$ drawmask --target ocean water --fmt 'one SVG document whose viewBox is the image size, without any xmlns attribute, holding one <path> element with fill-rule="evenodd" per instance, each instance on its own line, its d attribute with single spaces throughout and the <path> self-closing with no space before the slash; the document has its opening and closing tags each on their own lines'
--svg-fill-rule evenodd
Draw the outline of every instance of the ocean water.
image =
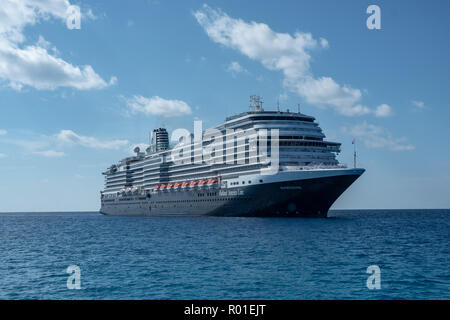
<svg viewBox="0 0 450 320">
<path fill-rule="evenodd" d="M 450 299 L 450 210 L 362 210 L 358 211 L 332 211 L 329 219 L 285 218 L 164 217 L 107 217 L 95 212 L 85 213 L 0 213 L 0 299 Z M 81 290 L 70 290 L 66 287 L 69 274 L 65 271 L 70 264 L 80 266 Z M 380 289 L 369 290 L 366 285 L 369 265 L 377 265 L 380 269 Z"/>
</svg>

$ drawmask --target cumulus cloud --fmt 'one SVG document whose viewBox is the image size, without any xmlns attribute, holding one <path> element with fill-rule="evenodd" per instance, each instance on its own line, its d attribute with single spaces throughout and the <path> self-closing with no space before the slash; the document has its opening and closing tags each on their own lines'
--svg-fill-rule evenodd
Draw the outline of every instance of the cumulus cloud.
<svg viewBox="0 0 450 320">
<path fill-rule="evenodd" d="M 89 136 L 83 136 L 78 134 L 71 130 L 61 130 L 60 132 L 52 135 L 40 135 L 32 133 L 27 133 L 25 137 L 1 137 L 0 142 L 16 146 L 22 149 L 26 154 L 33 155 L 37 155 L 47 157 L 62 157 L 66 155 L 66 149 L 75 146 L 79 146 L 92 149 L 115 150 L 126 150 L 130 145 L 128 140 L 121 140 L 117 139 L 109 140 L 104 140 Z"/>
<path fill-rule="evenodd" d="M 328 48 L 329 46 L 329 44 L 327 40 L 323 38 L 320 38 L 320 43 L 323 48 Z"/>
<path fill-rule="evenodd" d="M 239 51 L 250 58 L 259 61 L 266 67 L 271 70 L 280 70 L 284 72 L 286 77 L 292 78 L 304 75 L 309 69 L 309 63 L 310 57 L 306 50 L 317 47 L 317 42 L 310 33 L 305 33 L 297 32 L 293 37 L 288 34 L 276 33 L 269 28 L 266 24 L 253 22 L 248 23 L 240 19 L 235 19 L 230 17 L 225 13 L 219 10 L 215 10 L 204 4 L 203 8 L 195 12 L 194 16 L 210 38 L 215 42 Z"/>
<path fill-rule="evenodd" d="M 316 105 L 326 105 L 334 107 L 339 113 L 347 116 L 368 114 L 372 111 L 367 107 L 360 106 L 355 106 L 355 103 L 360 99 L 362 95 L 360 90 L 352 88 L 348 86 L 342 86 L 338 84 L 330 77 L 323 77 L 316 79 L 310 76 L 306 76 L 303 80 L 298 81 L 294 84 L 294 80 L 289 80 L 296 88 L 299 95 L 304 97 L 307 102 Z"/>
<path fill-rule="evenodd" d="M 107 149 L 118 149 L 128 145 L 128 140 L 100 140 L 96 138 L 87 136 L 82 136 L 77 134 L 71 130 L 61 130 L 56 136 L 58 142 L 64 145 L 77 145 L 90 148 Z"/>
<path fill-rule="evenodd" d="M 392 115 L 393 113 L 392 109 L 389 105 L 385 104 L 380 104 L 382 105 L 377 106 L 374 112 L 377 118 L 378 117 L 388 117 Z"/>
<path fill-rule="evenodd" d="M 0 135 L 6 135 L 7 133 L 7 131 L 3 129 L 0 129 Z"/>
<path fill-rule="evenodd" d="M 239 73 L 245 73 L 249 72 L 236 61 L 232 61 L 228 66 L 226 70 L 234 75 L 236 75 Z"/>
<path fill-rule="evenodd" d="M 414 107 L 414 110 L 419 111 L 421 111 L 428 108 L 423 101 L 419 101 L 413 100 L 411 101 Z"/>
<path fill-rule="evenodd" d="M 40 155 L 46 157 L 61 157 L 65 156 L 65 153 L 60 151 L 50 150 L 46 150 L 42 151 L 34 151 L 33 154 Z"/>
<path fill-rule="evenodd" d="M 291 91 L 295 92 L 309 103 L 322 107 L 329 107 L 346 116 L 351 116 L 368 114 L 374 111 L 358 103 L 362 96 L 361 90 L 345 85 L 338 84 L 332 77 L 323 77 L 315 78 L 311 72 L 310 63 L 311 58 L 310 52 L 318 48 L 329 48 L 328 42 L 325 38 L 314 39 L 311 33 L 297 32 L 293 34 L 275 32 L 265 23 L 249 22 L 233 18 L 220 10 L 213 9 L 206 5 L 200 9 L 194 12 L 194 16 L 211 40 L 224 46 L 238 51 L 249 58 L 260 62 L 266 69 L 283 72 L 284 78 L 284 86 Z"/>
<path fill-rule="evenodd" d="M 35 151 L 38 151 L 49 147 L 50 145 L 50 141 L 48 137 L 46 136 L 41 136 L 39 137 L 33 137 L 29 139 L 8 138 L 8 139 L 3 138 L 0 142 L 14 145 L 22 148 L 26 150 L 27 152 L 32 153 Z"/>
<path fill-rule="evenodd" d="M 16 90 L 20 90 L 25 86 L 33 87 L 39 90 L 50 90 L 60 87 L 70 87 L 81 90 L 100 89 L 112 84 L 117 80 L 112 79 L 108 82 L 102 79 L 90 65 L 75 66 L 59 57 L 57 49 L 41 36 L 35 45 L 24 45 L 26 38 L 23 32 L 24 28 L 52 18 L 60 20 L 65 23 L 67 16 L 66 12 L 70 5 L 69 0 L 28 0 L 24 1 L 8 0 L 3 0 L 0 9 L 0 80 L 6 81 L 10 87 Z M 88 10 L 88 17 L 92 18 Z"/>
<path fill-rule="evenodd" d="M 99 18 L 93 13 L 92 9 L 88 9 L 85 14 L 84 16 L 85 16 L 90 19 L 92 20 L 96 20 Z"/>
<path fill-rule="evenodd" d="M 6 156 L 5 154 L 1 153 L 0 154 L 0 159 L 7 157 Z"/>
<path fill-rule="evenodd" d="M 136 95 L 131 98 L 127 100 L 127 106 L 132 114 L 142 113 L 148 115 L 156 115 L 166 117 L 173 117 L 187 115 L 192 113 L 191 107 L 185 102 L 180 100 L 170 100 L 164 99 L 158 96 L 154 96 L 150 98 L 144 97 L 140 95 Z"/>
<path fill-rule="evenodd" d="M 393 151 L 407 151 L 416 149 L 413 145 L 407 143 L 407 139 L 403 137 L 401 138 L 397 138 L 393 137 L 391 133 L 386 129 L 382 127 L 370 124 L 365 121 L 362 123 L 349 128 L 345 127 L 343 129 L 344 132 L 350 135 L 358 140 L 362 141 L 364 145 L 368 148 L 375 148 L 377 149 L 382 148 L 387 149 Z"/>
</svg>

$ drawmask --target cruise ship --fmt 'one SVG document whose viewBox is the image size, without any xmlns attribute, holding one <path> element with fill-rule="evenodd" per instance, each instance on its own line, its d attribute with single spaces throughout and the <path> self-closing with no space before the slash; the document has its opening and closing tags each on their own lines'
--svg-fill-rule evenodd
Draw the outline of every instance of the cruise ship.
<svg viewBox="0 0 450 320">
<path fill-rule="evenodd" d="M 150 136 L 150 145 L 145 151 L 135 148 L 135 155 L 124 159 L 110 166 L 105 172 L 105 187 L 101 194 L 101 213 L 107 215 L 146 216 L 198 216 L 202 215 L 221 216 L 280 217 L 327 217 L 328 210 L 338 198 L 365 170 L 361 168 L 348 168 L 336 159 L 341 143 L 328 141 L 314 117 L 291 111 L 265 111 L 260 97 L 252 96 L 250 110 L 227 118 L 224 123 L 204 131 L 198 123 L 194 124 L 194 134 L 179 129 L 172 133 L 172 140 L 165 128 L 154 129 Z M 174 138 L 177 144 L 170 146 Z"/>
</svg>

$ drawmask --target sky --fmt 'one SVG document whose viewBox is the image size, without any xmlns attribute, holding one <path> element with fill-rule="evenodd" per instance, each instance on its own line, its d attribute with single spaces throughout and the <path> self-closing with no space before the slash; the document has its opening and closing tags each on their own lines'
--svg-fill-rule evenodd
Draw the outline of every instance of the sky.
<svg viewBox="0 0 450 320">
<path fill-rule="evenodd" d="M 165 126 L 169 132 L 179 127 L 192 131 L 194 119 L 202 120 L 204 129 L 218 125 L 228 116 L 248 110 L 249 96 L 255 94 L 263 96 L 265 110 L 276 110 L 278 101 L 282 110 L 301 108 L 301 112 L 315 117 L 329 140 L 343 143 L 339 162 L 353 166 L 353 138 L 357 149 L 357 166 L 367 170 L 333 205 L 333 209 L 450 208 L 449 85 L 450 68 L 449 19 L 450 1 L 324 1 L 168 1 L 160 0 L 124 1 L 3 0 L 0 9 L 0 212 L 23 211 L 71 211 L 98 210 L 104 181 L 102 172 L 113 163 L 130 155 L 134 146 L 148 144 L 149 134 L 156 127 Z M 367 20 L 374 12 L 366 12 L 371 4 L 380 8 L 381 29 L 368 29 Z"/>
</svg>

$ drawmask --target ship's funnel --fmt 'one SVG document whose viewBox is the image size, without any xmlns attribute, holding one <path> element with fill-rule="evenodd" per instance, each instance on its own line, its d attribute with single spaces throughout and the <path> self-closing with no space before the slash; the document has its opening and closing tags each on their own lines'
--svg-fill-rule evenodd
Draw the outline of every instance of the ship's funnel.
<svg viewBox="0 0 450 320">
<path fill-rule="evenodd" d="M 153 152 L 157 152 L 167 150 L 169 147 L 169 140 L 168 133 L 165 128 L 157 128 L 159 129 L 154 129 L 151 136 L 151 148 Z"/>
</svg>

